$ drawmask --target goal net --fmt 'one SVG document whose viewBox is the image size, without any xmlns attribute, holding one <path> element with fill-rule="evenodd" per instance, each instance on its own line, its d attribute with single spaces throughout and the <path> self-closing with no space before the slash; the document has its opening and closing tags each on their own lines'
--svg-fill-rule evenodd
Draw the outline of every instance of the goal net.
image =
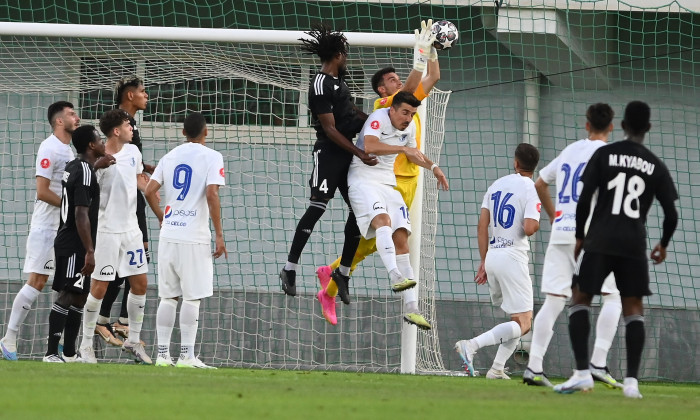
<svg viewBox="0 0 700 420">
<path fill-rule="evenodd" d="M 390 293 L 387 275 L 379 258 L 368 257 L 355 272 L 351 282 L 352 305 L 338 305 L 339 324 L 333 328 L 323 319 L 315 294 L 319 287 L 315 267 L 331 263 L 341 252 L 346 209 L 340 197 L 333 199 L 304 250 L 297 276 L 297 297 L 287 297 L 281 290 L 278 274 L 288 254 L 296 223 L 308 205 L 308 180 L 312 163 L 311 152 L 315 138 L 307 105 L 309 77 L 319 68 L 317 57 L 302 53 L 296 40 L 302 32 L 276 33 L 274 39 L 256 38 L 249 31 L 244 35 L 259 42 L 241 42 L 126 39 L 84 36 L 1 35 L 0 45 L 0 115 L 2 243 L 0 258 L 0 324 L 6 325 L 14 297 L 26 279 L 22 271 L 25 243 L 35 195 L 34 162 L 37 147 L 51 132 L 45 117 L 47 105 L 57 100 L 69 100 L 75 104 L 83 123 L 95 124 L 103 112 L 114 107 L 113 86 L 123 76 L 137 75 L 143 79 L 149 96 L 148 108 L 136 118 L 144 145 L 144 162 L 153 163 L 182 141 L 182 121 L 189 112 L 201 111 L 209 122 L 208 146 L 224 154 L 227 186 L 221 192 L 223 226 L 229 257 L 215 261 L 215 295 L 203 301 L 197 352 L 202 360 L 215 365 L 311 369 L 399 371 L 401 363 L 402 302 Z M 384 37 L 392 43 L 384 45 L 373 36 L 367 42 L 349 35 L 348 82 L 359 107 L 370 113 L 375 97 L 368 80 L 377 69 L 392 65 L 404 79 L 410 70 L 412 35 Z M 434 308 L 434 253 L 437 216 L 437 195 L 435 179 L 427 173 L 421 211 L 412 208 L 413 213 L 422 214 L 420 248 L 411 250 L 420 254 L 420 305 L 435 328 L 438 324 Z M 44 354 L 52 296 L 46 288 L 21 329 L 18 344 L 20 358 L 35 358 Z M 435 89 L 426 103 L 423 141 L 427 155 L 438 163 L 444 134 L 444 116 L 449 93 Z M 418 333 L 418 371 L 436 371 L 442 368 L 436 329 L 431 333 Z M 142 336 L 150 353 L 155 355 L 156 268 L 151 265 L 147 309 Z M 158 222 L 148 211 L 151 252 L 157 262 Z M 124 360 L 117 347 L 105 347 L 97 353 L 105 361 Z M 169 28 L 167 36 L 178 40 L 177 28 Z M 118 313 L 121 295 L 112 311 L 114 319 Z M 176 324 L 173 344 L 180 342 Z"/>
</svg>

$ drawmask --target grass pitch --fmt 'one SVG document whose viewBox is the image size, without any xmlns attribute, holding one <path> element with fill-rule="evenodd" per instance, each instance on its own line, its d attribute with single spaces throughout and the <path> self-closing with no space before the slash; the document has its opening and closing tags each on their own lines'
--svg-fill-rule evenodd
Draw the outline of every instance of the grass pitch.
<svg viewBox="0 0 700 420">
<path fill-rule="evenodd" d="M 518 376 L 509 381 L 462 377 L 420 376 L 387 374 L 236 369 L 200 370 L 112 364 L 86 365 L 61 365 L 29 361 L 9 362 L 0 360 L 0 379 L 2 386 L 0 401 L 0 419 L 119 419 L 138 418 L 203 420 L 220 418 L 235 419 L 399 419 L 485 418 L 492 419 L 567 419 L 626 418 L 681 419 L 700 418 L 700 384 L 680 384 L 641 383 L 642 401 L 623 398 L 621 391 L 611 390 L 597 384 L 593 393 L 560 395 L 548 389 L 525 386 Z"/>
</svg>

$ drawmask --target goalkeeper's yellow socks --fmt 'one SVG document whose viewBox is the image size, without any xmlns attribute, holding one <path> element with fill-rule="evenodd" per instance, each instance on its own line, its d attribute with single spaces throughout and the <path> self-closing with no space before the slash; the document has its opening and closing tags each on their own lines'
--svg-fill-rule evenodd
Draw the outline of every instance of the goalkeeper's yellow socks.
<svg viewBox="0 0 700 420">
<path fill-rule="evenodd" d="M 331 278 L 326 288 L 326 293 L 329 297 L 333 297 L 337 296 L 338 290 L 337 284 L 335 282 L 333 278 Z"/>
</svg>

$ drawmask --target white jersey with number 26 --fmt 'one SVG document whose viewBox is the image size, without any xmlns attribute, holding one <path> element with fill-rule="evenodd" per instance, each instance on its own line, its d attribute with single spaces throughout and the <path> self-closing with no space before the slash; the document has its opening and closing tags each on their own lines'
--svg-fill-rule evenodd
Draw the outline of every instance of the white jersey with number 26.
<svg viewBox="0 0 700 420">
<path fill-rule="evenodd" d="M 199 143 L 187 142 L 175 148 L 160 159 L 151 179 L 162 185 L 164 196 L 160 198 L 165 204 L 163 223 L 161 229 L 160 238 L 180 243 L 194 243 L 211 244 L 211 232 L 209 226 L 209 211 L 206 195 L 206 186 L 211 185 L 225 185 L 225 173 L 222 154 Z"/>
<path fill-rule="evenodd" d="M 489 245 L 489 249 L 507 249 L 513 251 L 513 256 L 523 262 L 528 262 L 527 252 L 529 248 L 529 243 L 524 231 L 524 219 L 527 218 L 539 221 L 541 205 L 532 179 L 518 174 L 511 174 L 498 179 L 490 186 L 485 195 L 481 207 L 489 210 L 491 218 L 490 223 L 491 236 Z"/>
</svg>

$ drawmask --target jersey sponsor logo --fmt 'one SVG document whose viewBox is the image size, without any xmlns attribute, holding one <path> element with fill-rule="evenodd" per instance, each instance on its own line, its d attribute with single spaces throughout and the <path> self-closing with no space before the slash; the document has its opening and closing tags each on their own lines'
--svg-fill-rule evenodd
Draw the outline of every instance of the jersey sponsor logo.
<svg viewBox="0 0 700 420">
<path fill-rule="evenodd" d="M 334 90 L 340 89 L 338 88 L 341 86 L 335 85 L 334 85 Z"/>
<path fill-rule="evenodd" d="M 514 240 L 509 238 L 501 237 L 494 237 L 490 243 L 492 248 L 496 249 L 497 248 L 504 248 L 513 247 L 514 245 Z"/>
<path fill-rule="evenodd" d="M 174 209 L 169 205 L 167 205 L 164 214 L 164 218 L 170 218 L 171 216 L 190 217 L 195 217 L 197 214 L 197 210 L 186 210 Z M 171 223 L 170 224 L 176 225 L 178 224 Z"/>
<path fill-rule="evenodd" d="M 562 210 L 557 210 L 555 213 L 555 223 L 560 221 L 562 220 L 563 212 Z"/>
<path fill-rule="evenodd" d="M 54 270 L 54 260 L 48 260 L 44 265 L 44 269 L 47 270 Z"/>
<path fill-rule="evenodd" d="M 379 121 L 375 120 L 374 120 L 370 123 L 370 127 L 373 129 L 379 129 L 380 125 Z"/>
<path fill-rule="evenodd" d="M 164 214 L 164 218 L 169 218 L 172 214 L 172 207 L 169 205 L 168 204 L 165 208 Z"/>
<path fill-rule="evenodd" d="M 401 136 L 400 141 L 401 143 L 405 143 L 407 140 L 407 134 L 405 134 Z"/>
<path fill-rule="evenodd" d="M 47 158 L 45 158 L 41 160 L 40 165 L 43 169 L 47 169 L 50 165 L 50 160 Z"/>
<path fill-rule="evenodd" d="M 221 177 L 225 177 L 225 172 L 224 168 L 221 168 L 219 172 L 219 173 Z"/>
<path fill-rule="evenodd" d="M 103 276 L 109 276 L 114 275 L 115 271 L 113 266 L 111 265 L 107 265 L 102 268 L 99 273 Z"/>
<path fill-rule="evenodd" d="M 373 205 L 373 210 L 385 210 L 385 207 L 379 202 L 375 202 Z"/>
</svg>

